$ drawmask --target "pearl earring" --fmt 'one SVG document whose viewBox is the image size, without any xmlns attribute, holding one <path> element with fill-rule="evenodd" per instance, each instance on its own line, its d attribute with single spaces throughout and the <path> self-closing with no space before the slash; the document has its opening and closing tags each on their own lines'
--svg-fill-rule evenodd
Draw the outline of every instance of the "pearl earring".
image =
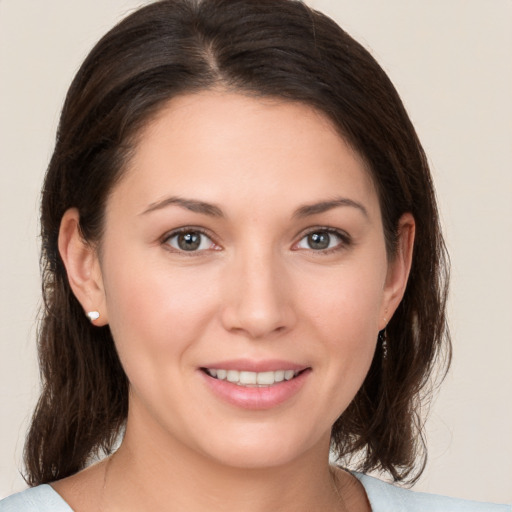
<svg viewBox="0 0 512 512">
<path fill-rule="evenodd" d="M 97 311 L 89 311 L 91 312 L 87 312 L 86 314 L 90 321 L 92 322 L 96 320 L 100 317 L 100 313 Z"/>
</svg>

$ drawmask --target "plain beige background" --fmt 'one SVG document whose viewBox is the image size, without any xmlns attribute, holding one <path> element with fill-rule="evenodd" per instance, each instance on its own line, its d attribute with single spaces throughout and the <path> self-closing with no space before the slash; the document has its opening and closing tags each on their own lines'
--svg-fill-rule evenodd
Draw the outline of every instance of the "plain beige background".
<svg viewBox="0 0 512 512">
<path fill-rule="evenodd" d="M 454 346 L 454 365 L 432 408 L 428 428 L 430 449 L 429 464 L 416 489 L 479 500 L 512 502 L 512 92 L 512 0 L 310 0 L 311 5 L 327 13 L 372 52 L 394 81 L 416 126 L 431 161 L 452 262 L 452 292 L 449 306 Z M 39 295 L 38 249 L 37 244 L 39 188 L 51 153 L 58 116 L 65 92 L 82 59 L 98 38 L 126 13 L 143 2 L 136 0 L 0 0 L 0 273 L 1 279 L 0 312 L 0 498 L 25 487 L 19 473 L 24 435 L 38 387 L 34 334 Z"/>
</svg>

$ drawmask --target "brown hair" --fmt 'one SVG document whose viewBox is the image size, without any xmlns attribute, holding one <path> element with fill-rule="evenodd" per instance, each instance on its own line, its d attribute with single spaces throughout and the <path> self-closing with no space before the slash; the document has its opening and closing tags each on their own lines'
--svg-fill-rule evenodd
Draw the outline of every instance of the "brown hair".
<svg viewBox="0 0 512 512">
<path fill-rule="evenodd" d="M 107 197 L 122 173 L 141 129 L 172 96 L 219 86 L 248 94 L 273 97 L 309 104 L 330 118 L 342 135 L 365 159 L 379 194 L 388 253 L 393 256 L 398 220 L 404 212 L 412 212 L 417 225 L 412 269 L 404 298 L 388 326 L 386 346 L 379 342 L 366 382 L 332 429 L 332 448 L 343 463 L 358 454 L 358 470 L 378 469 L 390 472 L 395 480 L 418 476 L 426 461 L 418 408 L 440 354 L 451 355 L 445 316 L 447 265 L 431 178 L 425 154 L 399 97 L 387 76 L 367 51 L 327 17 L 294 0 L 164 0 L 150 4 L 127 17 L 100 40 L 83 63 L 70 88 L 62 111 L 55 149 L 48 168 L 42 195 L 42 261 L 44 308 L 39 334 L 39 354 L 43 385 L 24 451 L 29 485 L 51 482 L 79 471 L 98 451 L 110 452 L 126 420 L 128 404 L 128 382 L 118 358 L 109 327 L 92 327 L 71 291 L 57 245 L 60 221 L 69 207 L 79 208 L 82 237 L 92 244 L 101 240 L 103 216 Z"/>
</svg>

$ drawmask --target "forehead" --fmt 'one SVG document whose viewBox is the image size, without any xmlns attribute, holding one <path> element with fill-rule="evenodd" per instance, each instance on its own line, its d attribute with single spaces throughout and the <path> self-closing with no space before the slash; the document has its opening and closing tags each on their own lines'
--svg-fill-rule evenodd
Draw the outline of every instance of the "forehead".
<svg viewBox="0 0 512 512">
<path fill-rule="evenodd" d="M 159 200 L 167 194 L 191 196 L 214 202 L 218 199 L 224 201 L 243 198 L 247 204 L 267 203 L 275 199 L 284 204 L 291 202 L 305 202 L 345 192 L 373 201 L 375 192 L 370 175 L 362 159 L 339 134 L 327 116 L 304 104 L 269 98 L 259 98 L 214 90 L 173 98 L 141 132 L 124 176 L 113 195 L 122 190 L 123 196 L 131 195 L 133 203 L 143 207 L 144 202 Z"/>
</svg>

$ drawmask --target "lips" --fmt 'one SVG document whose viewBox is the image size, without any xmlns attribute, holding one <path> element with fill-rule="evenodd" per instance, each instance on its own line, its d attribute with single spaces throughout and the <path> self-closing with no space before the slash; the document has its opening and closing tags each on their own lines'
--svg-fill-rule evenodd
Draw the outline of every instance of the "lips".
<svg viewBox="0 0 512 512">
<path fill-rule="evenodd" d="M 284 361 L 275 361 L 257 362 L 245 360 L 213 363 L 199 369 L 208 388 L 219 398 L 231 405 L 244 409 L 261 410 L 273 408 L 289 401 L 300 391 L 312 371 L 310 367 L 299 365 Z"/>
</svg>

